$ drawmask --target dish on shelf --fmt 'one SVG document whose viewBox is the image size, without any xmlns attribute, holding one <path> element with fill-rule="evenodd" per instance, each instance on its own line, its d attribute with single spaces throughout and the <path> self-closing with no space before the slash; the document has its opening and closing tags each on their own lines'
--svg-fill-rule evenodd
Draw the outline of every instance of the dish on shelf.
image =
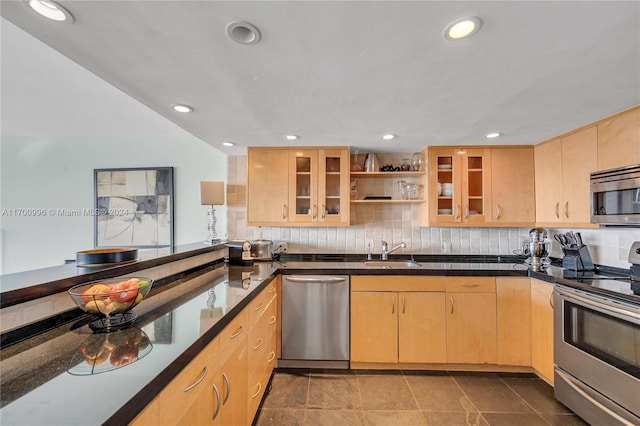
<svg viewBox="0 0 640 426">
<path fill-rule="evenodd" d="M 438 169 L 444 170 L 448 170 L 452 169 L 452 165 L 450 164 L 439 164 L 438 167 Z"/>
<path fill-rule="evenodd" d="M 452 214 L 452 209 L 438 209 L 438 214 L 443 215 L 448 215 Z"/>
</svg>

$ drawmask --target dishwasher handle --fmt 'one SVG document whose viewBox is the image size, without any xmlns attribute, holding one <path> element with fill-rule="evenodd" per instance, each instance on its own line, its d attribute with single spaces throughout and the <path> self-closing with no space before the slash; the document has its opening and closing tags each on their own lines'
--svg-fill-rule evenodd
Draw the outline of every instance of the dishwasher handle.
<svg viewBox="0 0 640 426">
<path fill-rule="evenodd" d="M 341 282 L 347 279 L 343 277 L 295 277 L 285 276 L 285 280 L 290 282 L 301 283 L 332 283 Z"/>
</svg>

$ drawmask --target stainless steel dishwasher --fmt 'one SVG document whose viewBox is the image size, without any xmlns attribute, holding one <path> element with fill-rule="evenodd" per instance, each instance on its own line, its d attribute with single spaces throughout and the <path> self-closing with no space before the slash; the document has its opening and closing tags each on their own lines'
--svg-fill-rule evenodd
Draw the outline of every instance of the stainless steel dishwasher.
<svg viewBox="0 0 640 426">
<path fill-rule="evenodd" d="M 281 337 L 282 347 L 281 358 L 278 362 L 278 367 L 349 368 L 349 343 L 350 287 L 349 276 L 297 275 L 284 275 L 282 293 L 282 333 Z"/>
</svg>

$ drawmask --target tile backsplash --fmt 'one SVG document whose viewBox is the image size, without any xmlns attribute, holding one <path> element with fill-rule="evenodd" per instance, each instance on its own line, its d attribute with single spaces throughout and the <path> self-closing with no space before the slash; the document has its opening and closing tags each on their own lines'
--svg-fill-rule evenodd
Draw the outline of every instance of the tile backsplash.
<svg viewBox="0 0 640 426">
<path fill-rule="evenodd" d="M 352 225 L 347 227 L 250 227 L 246 224 L 246 156 L 228 156 L 227 233 L 229 239 L 257 239 L 262 231 L 262 237 L 276 242 L 287 242 L 290 253 L 367 253 L 369 242 L 374 256 L 380 252 L 382 239 L 392 246 L 404 241 L 408 247 L 395 253 L 436 254 L 450 252 L 454 254 L 479 254 L 508 255 L 521 248 L 522 241 L 528 237 L 529 228 L 474 228 L 418 227 L 418 206 L 414 204 L 390 205 L 352 205 L 351 216 Z M 640 228 L 603 228 L 599 229 L 573 229 L 581 232 L 584 242 L 588 245 L 595 263 L 610 266 L 628 268 L 628 251 L 633 241 L 640 240 Z M 553 234 L 569 230 L 561 228 L 547 228 L 552 242 L 552 256 L 561 258 L 562 254 L 558 245 L 552 238 Z"/>
</svg>

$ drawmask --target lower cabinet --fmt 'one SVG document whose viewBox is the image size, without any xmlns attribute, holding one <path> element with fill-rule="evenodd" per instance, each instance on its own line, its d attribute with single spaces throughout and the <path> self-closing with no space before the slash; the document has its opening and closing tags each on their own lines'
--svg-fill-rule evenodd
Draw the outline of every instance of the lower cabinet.
<svg viewBox="0 0 640 426">
<path fill-rule="evenodd" d="M 497 310 L 497 334 L 498 364 L 513 366 L 531 366 L 532 347 L 531 342 L 531 292 L 530 285 L 531 279 L 527 277 L 497 277 L 496 282 Z"/>
<path fill-rule="evenodd" d="M 275 279 L 256 298 L 223 329 L 221 333 L 204 348 L 153 400 L 130 424 L 134 425 L 193 425 L 238 426 L 252 424 L 254 418 L 276 362 L 277 292 Z"/>
<path fill-rule="evenodd" d="M 554 375 L 554 366 L 553 343 L 554 334 L 553 319 L 553 284 L 538 280 L 532 278 L 531 283 L 531 344 L 532 348 L 531 365 L 541 378 L 553 385 Z"/>
<path fill-rule="evenodd" d="M 449 277 L 446 282 L 447 314 L 446 324 L 447 328 L 447 363 L 458 364 L 497 364 L 497 346 L 496 293 L 495 278 L 489 277 Z"/>
</svg>

